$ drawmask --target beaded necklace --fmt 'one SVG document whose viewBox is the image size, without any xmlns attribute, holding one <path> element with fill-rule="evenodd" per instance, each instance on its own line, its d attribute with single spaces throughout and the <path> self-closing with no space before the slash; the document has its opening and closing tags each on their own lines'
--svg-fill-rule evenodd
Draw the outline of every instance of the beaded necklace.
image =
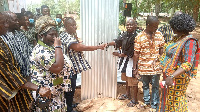
<svg viewBox="0 0 200 112">
<path fill-rule="evenodd" d="M 180 36 L 179 37 L 175 36 L 174 35 L 173 42 L 177 42 L 178 41 L 183 37 L 186 35 L 184 34 Z"/>
</svg>

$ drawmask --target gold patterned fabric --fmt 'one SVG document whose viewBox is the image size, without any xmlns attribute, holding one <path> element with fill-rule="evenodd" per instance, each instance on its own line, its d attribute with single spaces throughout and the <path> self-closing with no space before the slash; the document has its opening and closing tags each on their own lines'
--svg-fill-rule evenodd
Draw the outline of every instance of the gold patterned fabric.
<svg viewBox="0 0 200 112">
<path fill-rule="evenodd" d="M 23 84 L 27 82 L 27 79 L 20 74 L 20 69 L 15 60 L 7 44 L 0 38 L 0 112 L 25 112 L 30 109 L 30 107 L 29 105 L 33 99 L 32 100 L 32 96 L 29 90 L 20 88 Z"/>
<path fill-rule="evenodd" d="M 187 102 L 186 93 L 187 88 L 190 81 L 190 79 L 188 75 L 188 74 L 185 73 L 179 76 L 180 77 L 175 78 L 175 86 L 169 87 L 168 91 L 167 92 L 168 94 L 166 98 L 165 111 L 166 112 L 187 112 L 188 110 Z"/>
<path fill-rule="evenodd" d="M 139 34 L 138 35 L 135 40 L 134 47 L 135 51 L 139 52 L 139 59 L 138 63 L 139 71 L 138 71 L 140 75 L 150 75 L 161 74 L 162 72 L 159 68 L 159 63 L 157 66 L 153 66 L 153 61 L 158 58 L 159 58 L 160 54 L 159 53 L 159 48 L 163 47 L 165 42 L 164 39 L 164 38 L 161 33 L 162 32 L 158 32 L 160 31 L 155 32 L 155 36 L 151 37 L 154 39 L 151 41 L 150 36 L 143 31 Z"/>
</svg>

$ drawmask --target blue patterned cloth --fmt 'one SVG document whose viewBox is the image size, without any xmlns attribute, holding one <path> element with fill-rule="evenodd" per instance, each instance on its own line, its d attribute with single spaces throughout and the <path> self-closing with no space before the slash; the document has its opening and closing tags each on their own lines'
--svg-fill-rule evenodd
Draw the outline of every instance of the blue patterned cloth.
<svg viewBox="0 0 200 112">
<path fill-rule="evenodd" d="M 173 35 L 174 35 L 173 31 L 169 24 L 164 24 L 164 25 L 158 28 L 158 32 L 159 30 L 162 34 L 164 38 L 166 43 L 172 40 L 173 39 Z"/>
<path fill-rule="evenodd" d="M 23 32 L 19 31 L 16 30 L 14 34 L 11 32 L 9 32 L 5 35 L 1 36 L 1 37 L 6 44 L 8 45 L 16 60 L 20 68 L 20 73 L 22 73 L 23 77 L 26 77 L 30 75 L 30 62 L 29 57 L 31 53 L 32 49 L 29 43 L 27 38 L 25 36 Z"/>
<path fill-rule="evenodd" d="M 63 46 L 63 53 L 67 55 L 70 59 L 72 64 L 72 68 L 71 73 L 72 75 L 81 73 L 84 70 L 85 71 L 92 68 L 90 66 L 89 64 L 85 58 L 83 52 L 79 51 L 76 51 L 72 49 L 70 49 L 70 45 L 72 44 L 76 44 L 79 43 L 77 39 L 72 35 L 69 34 L 65 32 L 64 32 L 60 34 L 60 36 Z"/>
</svg>

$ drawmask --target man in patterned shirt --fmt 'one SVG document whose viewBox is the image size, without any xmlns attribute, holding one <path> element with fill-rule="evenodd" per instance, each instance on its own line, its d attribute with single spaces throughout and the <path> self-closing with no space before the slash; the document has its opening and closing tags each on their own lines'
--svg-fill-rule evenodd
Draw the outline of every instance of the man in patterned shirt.
<svg viewBox="0 0 200 112">
<path fill-rule="evenodd" d="M 159 21 L 156 16 L 150 16 L 147 18 L 146 25 L 146 29 L 137 36 L 135 40 L 135 46 L 134 44 L 135 50 L 135 56 L 133 68 L 134 72 L 138 71 L 142 78 L 143 86 L 144 97 L 143 97 L 145 105 L 151 105 L 152 110 L 153 109 L 156 109 L 158 105 L 159 101 L 159 81 L 160 75 L 162 72 L 159 68 L 158 59 L 160 55 L 161 53 L 162 55 L 162 48 L 164 44 L 164 38 L 161 33 L 162 32 L 156 31 L 158 27 Z M 151 101 L 150 103 L 149 85 L 150 81 L 152 85 L 152 92 Z M 138 68 L 136 68 L 136 64 L 138 63 Z"/>
<path fill-rule="evenodd" d="M 28 52 L 29 54 L 28 46 L 25 41 L 18 39 L 25 38 L 18 32 L 16 32 L 15 35 L 11 32 L 8 33 L 1 36 L 0 37 L 0 89 L 0 100 L 1 98 L 0 107 L 0 111 L 3 112 L 26 112 L 31 110 L 31 105 L 30 105 L 33 100 L 30 89 L 31 90 L 36 91 L 38 91 L 40 95 L 45 96 L 49 96 L 51 93 L 50 89 L 45 87 L 40 88 L 36 85 L 30 82 L 29 71 L 28 73 L 29 63 L 29 57 Z M 9 26 L 9 31 L 13 31 L 14 33 L 17 28 L 19 22 L 18 22 L 16 14 L 9 12 L 4 12 L 2 17 L 0 12 L 0 30 L 3 25 L 4 25 Z M 6 21 L 2 20 L 7 16 L 10 18 L 6 20 L 9 23 L 8 24 L 5 22 L 3 23 L 2 21 Z M 10 25 L 14 25 L 11 28 Z"/>
<path fill-rule="evenodd" d="M 77 75 L 78 74 L 89 69 L 91 69 L 91 67 L 88 62 L 85 58 L 83 52 L 84 51 L 93 51 L 99 49 L 103 50 L 106 44 L 103 44 L 95 46 L 87 46 L 83 44 L 82 43 L 79 39 L 76 34 L 76 28 L 77 30 L 76 21 L 71 17 L 67 17 L 66 19 L 65 17 L 64 23 L 65 31 L 60 34 L 60 37 L 62 41 L 63 47 L 63 53 L 68 56 L 69 56 L 70 60 L 72 64 L 72 68 L 70 72 L 71 84 L 72 91 L 70 92 L 65 92 L 65 96 L 67 105 L 67 112 L 72 112 L 73 110 L 72 104 L 75 91 Z"/>
</svg>

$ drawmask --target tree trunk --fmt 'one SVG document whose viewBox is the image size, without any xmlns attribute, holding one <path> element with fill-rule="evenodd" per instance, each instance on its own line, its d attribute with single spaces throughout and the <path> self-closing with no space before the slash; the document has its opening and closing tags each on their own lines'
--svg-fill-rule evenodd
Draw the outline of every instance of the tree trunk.
<svg viewBox="0 0 200 112">
<path fill-rule="evenodd" d="M 155 7 L 155 11 L 157 18 L 159 16 L 160 10 L 160 0 L 156 0 Z"/>
<path fill-rule="evenodd" d="M 198 18 L 199 8 L 199 0 L 197 0 L 197 4 L 195 6 L 194 4 L 193 13 L 193 17 L 196 22 Z"/>
<path fill-rule="evenodd" d="M 138 0 L 135 1 L 137 11 L 136 14 L 136 18 L 137 18 L 139 14 L 138 11 Z"/>
</svg>

